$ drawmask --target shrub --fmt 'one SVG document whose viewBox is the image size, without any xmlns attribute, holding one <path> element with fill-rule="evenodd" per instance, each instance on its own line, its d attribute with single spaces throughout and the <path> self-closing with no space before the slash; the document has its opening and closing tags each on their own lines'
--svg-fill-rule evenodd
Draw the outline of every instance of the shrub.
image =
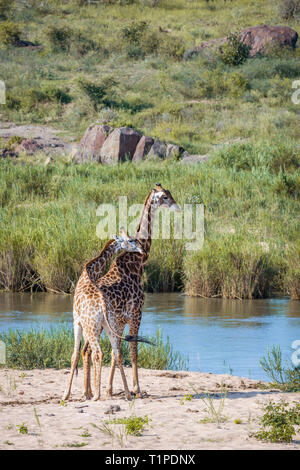
<svg viewBox="0 0 300 470">
<path fill-rule="evenodd" d="M 148 27 L 148 26 L 147 22 L 143 21 L 133 21 L 128 25 L 123 27 L 122 30 L 122 35 L 125 40 L 131 44 L 135 44 L 135 45 L 139 44 L 143 34 L 144 34 Z"/>
<path fill-rule="evenodd" d="M 10 21 L 4 21 L 0 26 L 0 41 L 5 45 L 16 45 L 20 39 L 21 31 L 20 27 L 17 23 Z"/>
<path fill-rule="evenodd" d="M 282 400 L 278 403 L 271 401 L 263 408 L 265 412 L 260 419 L 261 429 L 253 435 L 258 439 L 274 442 L 291 442 L 296 433 L 295 430 L 294 425 L 299 423 L 298 419 L 299 407 L 298 403 L 294 408 L 289 408 L 289 404 Z"/>
<path fill-rule="evenodd" d="M 112 92 L 112 88 L 117 85 L 117 81 L 111 76 L 104 77 L 99 83 L 92 82 L 82 78 L 77 81 L 79 87 L 90 100 L 92 103 L 95 109 L 97 109 L 97 105 L 104 102 L 108 94 Z"/>
<path fill-rule="evenodd" d="M 53 52 L 64 52 L 69 51 L 71 44 L 72 35 L 72 31 L 67 27 L 63 27 L 49 26 L 45 31 L 45 35 L 49 41 L 50 47 Z"/>
<path fill-rule="evenodd" d="M 159 51 L 164 55 L 167 57 L 172 58 L 176 60 L 180 60 L 183 58 L 185 51 L 185 47 L 182 39 L 174 36 L 170 36 L 168 35 L 163 38 L 160 44 Z"/>
<path fill-rule="evenodd" d="M 160 41 L 159 34 L 154 31 L 149 31 L 147 30 L 142 36 L 140 40 L 140 45 L 145 54 L 152 54 L 157 52 L 159 48 Z"/>
<path fill-rule="evenodd" d="M 62 104 L 67 104 L 71 102 L 71 98 L 69 94 L 63 90 L 59 88 L 52 85 L 48 85 L 43 87 L 41 91 L 43 96 L 43 101 L 53 102 L 64 103 Z"/>
<path fill-rule="evenodd" d="M 271 351 L 267 347 L 267 356 L 260 358 L 260 365 L 263 370 L 268 376 L 272 381 L 272 385 L 276 385 L 285 391 L 300 391 L 300 367 L 295 367 L 293 364 L 285 366 L 282 363 L 282 355 L 281 350 L 279 345 L 272 347 Z"/>
<path fill-rule="evenodd" d="M 14 0 L 0 0 L 0 19 L 7 19 L 12 9 L 14 2 Z"/>
<path fill-rule="evenodd" d="M 220 48 L 221 56 L 223 62 L 229 65 L 233 65 L 234 66 L 242 64 L 248 58 L 251 48 L 243 43 L 241 40 L 241 35 L 238 33 L 231 33 L 227 38 L 226 43 Z"/>
<path fill-rule="evenodd" d="M 282 18 L 286 20 L 293 19 L 297 18 L 300 14 L 300 0 L 280 0 L 278 1 L 277 2 L 277 6 L 278 12 L 281 17 Z"/>
<path fill-rule="evenodd" d="M 134 44 L 130 44 L 127 49 L 127 57 L 131 59 L 142 59 L 145 57 L 145 53 L 143 49 L 138 45 Z"/>
</svg>

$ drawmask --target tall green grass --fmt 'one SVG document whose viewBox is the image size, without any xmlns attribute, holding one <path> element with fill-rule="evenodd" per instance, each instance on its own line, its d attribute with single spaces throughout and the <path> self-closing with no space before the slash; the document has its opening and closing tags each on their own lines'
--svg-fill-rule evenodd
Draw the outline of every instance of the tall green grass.
<svg viewBox="0 0 300 470">
<path fill-rule="evenodd" d="M 231 298 L 253 298 L 269 296 L 274 289 L 299 300 L 299 239 L 300 157 L 298 144 L 280 139 L 273 142 L 243 143 L 225 147 L 214 154 L 206 165 L 182 165 L 172 161 L 157 163 L 145 162 L 137 166 L 127 162 L 116 167 L 87 164 L 76 165 L 59 158 L 55 165 L 44 166 L 42 162 L 26 161 L 15 164 L 7 160 L 0 162 L 1 179 L 0 184 L 0 289 L 20 291 L 27 290 L 46 290 L 52 292 L 73 292 L 84 263 L 99 252 L 105 241 L 97 238 L 96 229 L 99 219 L 95 211 L 100 203 L 111 203 L 117 206 L 119 196 L 128 196 L 128 205 L 142 202 L 157 180 L 170 191 L 181 207 L 186 203 L 203 203 L 205 211 L 205 239 L 203 249 L 194 252 L 186 250 L 185 239 L 154 240 L 143 279 L 145 289 L 151 292 L 185 290 L 191 295 L 212 296 Z"/>
<path fill-rule="evenodd" d="M 59 369 L 69 367 L 74 346 L 73 329 L 64 324 L 48 329 L 40 327 L 33 327 L 28 331 L 10 330 L 0 334 L 0 339 L 6 344 L 6 362 L 5 366 L 18 369 L 35 369 L 54 368 Z M 179 370 L 188 369 L 188 359 L 178 352 L 174 350 L 167 337 L 164 341 L 160 330 L 157 330 L 155 335 L 148 339 L 155 345 L 139 344 L 139 350 L 138 363 L 139 367 L 153 369 L 166 369 Z M 105 334 L 101 336 L 100 344 L 104 354 L 104 365 L 109 365 L 111 358 L 111 346 L 108 338 Z M 125 365 L 131 365 L 130 356 L 129 344 L 125 342 L 121 342 L 121 348 Z M 82 360 L 80 355 L 79 365 L 82 366 Z"/>
</svg>

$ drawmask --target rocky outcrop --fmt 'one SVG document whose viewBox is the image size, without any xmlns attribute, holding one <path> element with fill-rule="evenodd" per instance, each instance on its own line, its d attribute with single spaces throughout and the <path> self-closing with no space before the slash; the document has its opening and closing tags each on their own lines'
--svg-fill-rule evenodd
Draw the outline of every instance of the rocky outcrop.
<svg viewBox="0 0 300 470">
<path fill-rule="evenodd" d="M 254 27 L 244 28 L 241 32 L 241 38 L 242 42 L 250 47 L 250 58 L 260 53 L 268 53 L 268 48 L 275 46 L 295 48 L 298 37 L 298 33 L 290 27 L 282 26 L 259 25 Z M 226 41 L 226 37 L 204 42 L 188 52 L 187 58 L 208 48 L 215 49 L 223 45 Z"/>
<path fill-rule="evenodd" d="M 68 156 L 68 160 L 77 163 L 92 162 L 113 165 L 128 159 L 135 163 L 148 159 L 160 160 L 167 159 L 179 160 L 183 163 L 196 163 L 205 161 L 209 156 L 191 155 L 178 145 L 155 140 L 151 137 L 142 135 L 133 129 L 128 127 L 117 128 L 113 129 L 105 124 L 92 124 L 85 132 L 79 144 L 64 142 L 55 135 L 57 131 L 49 127 L 32 125 L 22 126 L 16 126 L 11 123 L 0 123 L 0 137 L 5 142 L 0 152 L 0 158 L 12 157 L 17 158 L 19 154 L 24 153 L 31 155 L 41 152 L 47 155 L 44 165 L 49 165 L 55 161 L 52 157 L 56 154 Z"/>
<path fill-rule="evenodd" d="M 137 146 L 132 159 L 133 162 L 138 162 L 144 159 L 148 154 L 151 148 L 154 143 L 154 139 L 150 137 L 146 136 L 142 136 Z"/>
<path fill-rule="evenodd" d="M 101 163 L 106 164 L 116 164 L 124 161 L 127 159 L 132 160 L 135 151 L 138 143 L 141 137 L 139 133 L 133 129 L 128 127 L 123 127 L 114 129 L 109 135 L 103 144 L 100 151 L 100 159 Z"/>
<path fill-rule="evenodd" d="M 101 162 L 100 152 L 103 145 L 108 136 L 112 129 L 106 125 L 96 125 L 92 124 L 92 125 L 88 127 L 80 141 L 78 150 L 75 154 L 73 158 L 74 162 L 79 163 L 91 161 Z"/>
<path fill-rule="evenodd" d="M 267 52 L 267 48 L 270 46 L 282 46 L 280 47 L 288 46 L 294 49 L 298 38 L 298 33 L 290 27 L 284 26 L 277 26 L 262 25 L 258 26 L 242 29 L 241 38 L 244 44 L 248 45 L 251 49 L 250 50 L 250 56 L 252 57 L 259 53 Z"/>
</svg>

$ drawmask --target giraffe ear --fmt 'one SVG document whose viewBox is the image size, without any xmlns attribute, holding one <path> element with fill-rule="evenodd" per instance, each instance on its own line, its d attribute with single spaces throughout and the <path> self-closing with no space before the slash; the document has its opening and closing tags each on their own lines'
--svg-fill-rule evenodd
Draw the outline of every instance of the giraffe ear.
<svg viewBox="0 0 300 470">
<path fill-rule="evenodd" d="M 128 234 L 126 232 L 124 228 L 125 227 L 121 227 L 120 232 L 121 237 L 124 239 L 128 240 L 130 238 Z"/>
</svg>

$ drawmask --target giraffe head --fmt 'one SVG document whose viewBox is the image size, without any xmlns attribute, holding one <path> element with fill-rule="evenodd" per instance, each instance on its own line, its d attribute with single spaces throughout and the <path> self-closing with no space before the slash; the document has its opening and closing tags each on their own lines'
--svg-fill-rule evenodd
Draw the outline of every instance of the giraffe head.
<svg viewBox="0 0 300 470">
<path fill-rule="evenodd" d="M 115 248 L 115 252 L 119 251 L 124 250 L 128 252 L 136 252 L 142 254 L 144 253 L 144 250 L 139 240 L 129 237 L 124 228 L 122 227 L 120 231 L 120 236 L 114 236 L 115 242 L 116 240 Z"/>
<path fill-rule="evenodd" d="M 180 207 L 173 198 L 169 190 L 163 188 L 160 183 L 156 183 L 155 187 L 153 190 L 153 199 L 152 197 L 153 205 L 154 209 L 161 207 L 170 209 L 174 211 L 180 212 L 181 211 Z"/>
</svg>

